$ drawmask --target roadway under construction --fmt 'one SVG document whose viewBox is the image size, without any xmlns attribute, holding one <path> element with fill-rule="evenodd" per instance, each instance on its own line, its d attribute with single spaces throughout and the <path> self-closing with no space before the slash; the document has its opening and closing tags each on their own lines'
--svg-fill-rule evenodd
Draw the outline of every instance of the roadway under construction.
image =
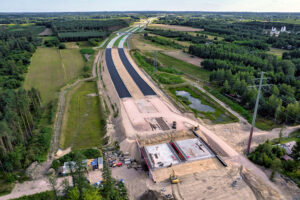
<svg viewBox="0 0 300 200">
<path fill-rule="evenodd" d="M 212 132 L 197 122 L 197 120 L 186 117 L 177 109 L 151 79 L 148 75 L 139 68 L 131 57 L 129 51 L 123 47 L 126 40 L 137 28 L 133 28 L 125 32 L 120 34 L 109 43 L 105 52 L 105 56 L 104 65 L 108 70 L 103 69 L 102 76 L 109 88 L 110 97 L 115 102 L 114 105 L 118 107 L 120 115 L 118 117 L 118 129 L 122 135 L 120 143 L 121 150 L 129 153 L 134 156 L 136 160 L 144 161 L 148 167 L 150 176 L 154 182 L 161 182 L 169 178 L 173 170 L 180 176 L 202 172 L 223 171 L 226 164 L 221 157 L 225 157 L 226 161 L 230 160 L 230 166 L 238 165 L 242 162 L 258 172 L 253 165 Z M 117 47 L 114 47 L 114 43 L 121 37 L 123 37 Z M 265 180 L 267 186 L 272 188 L 272 184 Z M 266 180 L 265 175 L 260 173 L 261 177 Z M 245 193 L 249 194 L 249 189 L 245 189 Z M 176 122 L 176 126 L 174 128 L 174 122 Z"/>
</svg>

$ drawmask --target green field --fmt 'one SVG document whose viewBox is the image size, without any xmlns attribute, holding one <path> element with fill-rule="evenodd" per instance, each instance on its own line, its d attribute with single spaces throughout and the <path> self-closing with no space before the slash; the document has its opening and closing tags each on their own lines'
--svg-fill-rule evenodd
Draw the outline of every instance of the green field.
<svg viewBox="0 0 300 200">
<path fill-rule="evenodd" d="M 66 108 L 62 125 L 62 131 L 60 141 L 60 147 L 64 149 L 70 147 L 74 150 L 93 147 L 98 146 L 103 144 L 103 140 L 104 133 L 103 128 L 105 125 L 104 111 L 100 105 L 99 96 L 86 96 L 89 94 L 97 93 L 97 88 L 95 82 L 82 82 L 70 91 L 67 96 L 67 100 Z"/>
<path fill-rule="evenodd" d="M 33 24 L 27 23 L 29 24 L 15 24 L 5 25 L 9 31 L 13 32 L 22 31 L 27 31 L 31 32 L 31 33 L 36 35 L 42 32 L 45 28 L 44 26 L 38 26 Z"/>
<path fill-rule="evenodd" d="M 84 65 L 84 61 L 78 49 L 71 49 L 59 50 L 55 48 L 38 48 L 31 60 L 31 63 L 24 84 L 25 90 L 33 87 L 37 88 L 41 92 L 42 102 L 45 104 L 54 99 L 57 98 L 58 94 L 60 88 L 69 82 L 77 78 L 80 74 Z"/>
<path fill-rule="evenodd" d="M 272 54 L 281 58 L 283 53 L 288 51 L 286 50 L 276 48 L 272 48 L 271 46 L 270 51 L 267 52 L 271 54 Z"/>
<path fill-rule="evenodd" d="M 157 58 L 159 62 L 165 66 L 167 66 L 175 69 L 181 72 L 186 75 L 194 78 L 200 80 L 204 81 L 208 81 L 210 72 L 204 69 L 189 63 L 187 63 L 181 60 L 179 60 L 175 58 L 164 54 L 160 52 L 157 54 Z M 152 52 L 147 52 L 149 53 L 146 53 L 144 54 L 150 57 L 154 57 Z"/>
</svg>

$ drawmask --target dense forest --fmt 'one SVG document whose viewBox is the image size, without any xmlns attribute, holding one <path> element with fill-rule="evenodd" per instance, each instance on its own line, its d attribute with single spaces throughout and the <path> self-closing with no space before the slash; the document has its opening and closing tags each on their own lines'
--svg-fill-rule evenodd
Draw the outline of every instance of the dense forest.
<svg viewBox="0 0 300 200">
<path fill-rule="evenodd" d="M 61 41 L 76 41 L 87 40 L 91 38 L 102 38 L 102 39 L 106 37 L 114 31 L 128 26 L 131 20 L 115 19 L 111 20 L 76 20 L 60 21 L 56 21 L 51 23 L 51 27 L 53 31 L 58 37 Z"/>
</svg>

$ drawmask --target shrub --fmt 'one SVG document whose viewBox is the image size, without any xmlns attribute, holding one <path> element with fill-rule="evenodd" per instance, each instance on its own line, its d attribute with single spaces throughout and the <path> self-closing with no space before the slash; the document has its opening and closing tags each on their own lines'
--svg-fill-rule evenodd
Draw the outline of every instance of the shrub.
<svg viewBox="0 0 300 200">
<path fill-rule="evenodd" d="M 88 72 L 90 69 L 90 67 L 88 66 L 84 66 L 83 69 L 84 72 Z"/>
<path fill-rule="evenodd" d="M 59 47 L 59 49 L 66 49 L 66 45 L 64 44 L 60 44 Z"/>
<path fill-rule="evenodd" d="M 6 173 L 4 176 L 5 181 L 9 183 L 11 183 L 15 181 L 16 180 L 14 175 L 11 173 Z"/>
<path fill-rule="evenodd" d="M 166 73 L 161 73 L 157 74 L 158 81 L 163 84 L 177 84 L 182 83 L 184 82 L 180 76 L 178 76 Z"/>
<path fill-rule="evenodd" d="M 85 48 L 87 49 L 82 49 L 81 48 L 80 53 L 84 55 L 85 54 L 89 54 L 90 55 L 94 54 L 95 51 L 94 50 L 90 48 Z"/>
</svg>

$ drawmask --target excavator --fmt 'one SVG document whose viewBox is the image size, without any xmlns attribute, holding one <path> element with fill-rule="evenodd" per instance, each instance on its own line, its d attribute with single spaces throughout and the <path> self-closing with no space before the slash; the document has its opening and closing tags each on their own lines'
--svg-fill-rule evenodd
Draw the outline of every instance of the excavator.
<svg viewBox="0 0 300 200">
<path fill-rule="evenodd" d="M 173 172 L 170 176 L 170 180 L 172 184 L 178 184 L 179 182 L 179 180 L 176 174 L 175 173 L 175 172 L 172 168 L 172 172 Z"/>
</svg>

